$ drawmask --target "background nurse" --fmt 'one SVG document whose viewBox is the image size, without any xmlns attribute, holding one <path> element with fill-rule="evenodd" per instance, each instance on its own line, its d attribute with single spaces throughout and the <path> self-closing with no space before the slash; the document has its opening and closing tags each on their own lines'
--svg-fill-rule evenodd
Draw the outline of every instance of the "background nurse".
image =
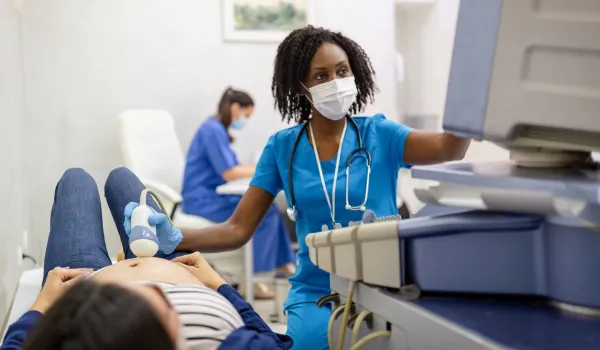
<svg viewBox="0 0 600 350">
<path fill-rule="evenodd" d="M 228 88 L 224 93 L 218 105 L 218 112 L 203 123 L 197 131 L 188 150 L 182 192 L 183 199 L 182 209 L 185 213 L 200 216 L 217 223 L 225 222 L 233 213 L 242 196 L 216 194 L 216 188 L 224 183 L 253 176 L 255 169 L 254 165 L 239 164 L 231 145 L 233 138 L 229 133 L 229 129 L 243 129 L 254 110 L 254 103 L 251 97 L 245 92 Z M 290 273 L 295 272 L 295 259 L 289 235 L 275 206 L 270 205 L 261 224 L 254 227 L 254 272 L 269 272 L 279 268 L 279 272 Z M 257 284 L 254 289 L 256 298 L 272 298 L 272 292 L 269 287 L 263 284 Z"/>
</svg>

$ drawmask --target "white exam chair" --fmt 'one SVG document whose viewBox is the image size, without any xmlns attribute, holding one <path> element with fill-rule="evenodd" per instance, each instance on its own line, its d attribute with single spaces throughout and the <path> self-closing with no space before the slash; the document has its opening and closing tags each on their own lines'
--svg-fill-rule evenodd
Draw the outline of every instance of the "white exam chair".
<svg viewBox="0 0 600 350">
<path fill-rule="evenodd" d="M 181 146 L 175 131 L 173 118 L 168 112 L 160 110 L 130 110 L 120 113 L 120 142 L 124 160 L 126 166 L 139 177 L 143 184 L 157 193 L 171 216 L 176 226 L 180 228 L 198 229 L 214 225 L 210 221 L 198 216 L 185 214 L 179 209 L 179 204 L 182 200 L 181 191 L 181 183 L 184 175 L 185 161 Z M 246 298 L 251 304 L 253 300 L 253 271 L 252 240 L 242 248 L 229 252 L 203 254 L 207 260 L 223 271 L 231 274 L 239 280 L 244 276 Z"/>
</svg>

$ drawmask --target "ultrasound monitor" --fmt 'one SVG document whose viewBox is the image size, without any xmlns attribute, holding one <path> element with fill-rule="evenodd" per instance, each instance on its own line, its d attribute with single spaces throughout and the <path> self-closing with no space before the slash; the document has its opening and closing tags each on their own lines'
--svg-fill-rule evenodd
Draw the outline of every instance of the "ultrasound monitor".
<svg viewBox="0 0 600 350">
<path fill-rule="evenodd" d="M 443 125 L 445 130 L 464 136 L 492 141 L 522 155 L 540 154 L 548 162 L 548 156 L 566 159 L 589 157 L 590 152 L 600 150 L 600 0 L 461 0 L 458 18 Z"/>
</svg>

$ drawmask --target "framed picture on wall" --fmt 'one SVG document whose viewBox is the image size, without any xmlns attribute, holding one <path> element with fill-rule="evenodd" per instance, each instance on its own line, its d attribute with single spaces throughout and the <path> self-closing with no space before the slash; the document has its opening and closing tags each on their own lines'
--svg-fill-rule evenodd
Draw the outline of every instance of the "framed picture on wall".
<svg viewBox="0 0 600 350">
<path fill-rule="evenodd" d="M 309 22 L 310 11 L 308 6 L 309 0 L 222 0 L 223 4 L 223 13 L 224 39 L 228 41 L 279 42 L 283 40 L 292 30 L 306 26 Z"/>
</svg>

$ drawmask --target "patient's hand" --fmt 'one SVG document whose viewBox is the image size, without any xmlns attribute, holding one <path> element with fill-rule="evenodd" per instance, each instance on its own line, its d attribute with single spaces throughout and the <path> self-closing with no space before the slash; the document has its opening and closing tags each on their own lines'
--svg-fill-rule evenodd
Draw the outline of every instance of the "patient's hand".
<svg viewBox="0 0 600 350">
<path fill-rule="evenodd" d="M 184 267 L 206 286 L 216 291 L 221 285 L 226 284 L 226 281 L 216 272 L 199 252 L 196 252 L 191 254 L 179 257 L 171 261 L 179 264 Z"/>
<path fill-rule="evenodd" d="M 49 272 L 45 284 L 30 310 L 38 311 L 43 314 L 53 305 L 55 301 L 59 299 L 67 289 L 77 281 L 92 271 L 91 269 L 73 269 L 56 267 Z"/>
</svg>

